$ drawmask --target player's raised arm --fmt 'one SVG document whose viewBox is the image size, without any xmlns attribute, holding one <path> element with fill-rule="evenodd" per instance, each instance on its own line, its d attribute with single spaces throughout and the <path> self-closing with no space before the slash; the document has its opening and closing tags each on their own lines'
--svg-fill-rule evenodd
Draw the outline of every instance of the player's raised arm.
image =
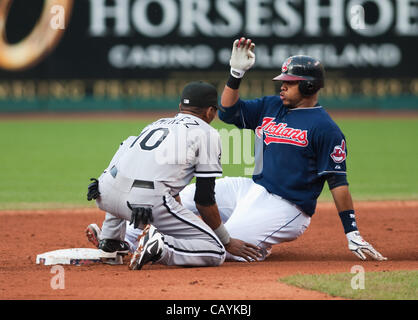
<svg viewBox="0 0 418 320">
<path fill-rule="evenodd" d="M 221 99 L 221 105 L 226 108 L 234 105 L 238 101 L 239 95 L 239 87 L 241 80 L 245 73 L 247 71 L 254 65 L 255 61 L 255 54 L 254 52 L 255 44 L 250 40 L 243 37 L 234 41 L 230 61 L 230 76 L 222 94 Z"/>
<path fill-rule="evenodd" d="M 382 256 L 378 251 L 374 249 L 372 245 L 365 241 L 360 234 L 358 230 L 352 198 L 347 185 L 341 185 L 332 189 L 330 182 L 328 181 L 335 204 L 340 216 L 348 242 L 348 247 L 356 256 L 362 260 L 366 260 L 366 254 L 376 260 L 383 261 L 388 259 Z"/>
</svg>

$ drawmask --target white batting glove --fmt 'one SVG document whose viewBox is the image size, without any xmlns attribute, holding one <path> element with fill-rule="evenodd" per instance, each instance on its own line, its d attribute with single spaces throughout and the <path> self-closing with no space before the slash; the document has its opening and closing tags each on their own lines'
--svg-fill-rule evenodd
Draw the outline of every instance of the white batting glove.
<svg viewBox="0 0 418 320">
<path fill-rule="evenodd" d="M 358 257 L 362 260 L 366 260 L 366 256 L 365 253 L 367 254 L 374 259 L 380 261 L 387 260 L 387 258 L 382 256 L 379 252 L 372 247 L 369 243 L 364 240 L 358 231 L 354 231 L 347 233 L 346 236 L 347 237 L 349 250 L 350 250 Z"/>
<path fill-rule="evenodd" d="M 253 66 L 255 62 L 255 55 L 254 51 L 255 45 L 250 39 L 245 39 L 244 37 L 238 40 L 238 39 L 234 41 L 233 46 L 230 62 L 231 70 L 231 75 L 236 78 L 241 78 L 244 76 L 245 72 L 249 70 Z"/>
</svg>

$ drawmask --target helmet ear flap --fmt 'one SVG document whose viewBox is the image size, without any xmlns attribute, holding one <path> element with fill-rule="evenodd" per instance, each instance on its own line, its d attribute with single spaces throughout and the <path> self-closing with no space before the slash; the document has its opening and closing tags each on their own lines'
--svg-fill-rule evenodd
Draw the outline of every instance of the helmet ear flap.
<svg viewBox="0 0 418 320">
<path fill-rule="evenodd" d="M 299 82 L 299 90 L 303 96 L 310 96 L 316 93 L 319 89 L 318 84 L 311 80 L 305 80 Z"/>
<path fill-rule="evenodd" d="M 312 82 L 307 80 L 305 80 L 299 82 L 299 90 L 303 96 L 309 96 L 313 94 L 314 94 L 314 86 Z"/>
</svg>

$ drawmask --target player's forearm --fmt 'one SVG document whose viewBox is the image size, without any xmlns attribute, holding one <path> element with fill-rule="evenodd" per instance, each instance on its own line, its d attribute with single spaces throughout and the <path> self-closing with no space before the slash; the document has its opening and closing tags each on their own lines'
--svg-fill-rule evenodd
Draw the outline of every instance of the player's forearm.
<svg viewBox="0 0 418 320">
<path fill-rule="evenodd" d="M 225 245 L 229 244 L 231 239 L 229 234 L 222 222 L 217 205 L 216 203 L 212 205 L 207 206 L 203 206 L 196 203 L 196 207 L 201 215 L 203 220 L 214 232 L 218 237 L 221 242 Z"/>
<path fill-rule="evenodd" d="M 354 231 L 358 231 L 355 213 L 352 198 L 347 185 L 336 187 L 331 190 L 337 210 L 343 226 L 345 234 L 349 234 Z"/>
<path fill-rule="evenodd" d="M 235 105 L 239 98 L 239 90 L 237 89 L 235 90 L 227 86 L 225 86 L 221 98 L 221 105 L 226 108 L 230 107 L 234 105 Z"/>
<path fill-rule="evenodd" d="M 205 223 L 214 230 L 218 228 L 221 224 L 221 220 L 217 204 L 209 205 L 211 206 L 203 206 L 196 203 L 196 207 Z"/>
<path fill-rule="evenodd" d="M 331 189 L 331 193 L 333 197 L 338 213 L 339 212 L 350 210 L 354 210 L 354 208 L 352 198 L 347 185 L 344 185 Z"/>
</svg>

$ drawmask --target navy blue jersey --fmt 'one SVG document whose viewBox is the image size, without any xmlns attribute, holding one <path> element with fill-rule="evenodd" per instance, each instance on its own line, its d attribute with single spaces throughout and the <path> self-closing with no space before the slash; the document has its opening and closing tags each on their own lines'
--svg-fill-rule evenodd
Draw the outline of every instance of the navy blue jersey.
<svg viewBox="0 0 418 320">
<path fill-rule="evenodd" d="M 240 128 L 252 129 L 259 139 L 263 139 L 263 152 L 255 155 L 255 161 L 263 163 L 259 173 L 253 175 L 254 182 L 263 186 L 271 193 L 276 194 L 300 207 L 307 214 L 312 216 L 315 211 L 317 200 L 323 188 L 328 174 L 346 174 L 346 144 L 344 135 L 329 115 L 320 105 L 310 108 L 301 108 L 289 109 L 284 106 L 279 96 L 269 96 L 258 99 L 245 101 L 240 99 L 233 107 L 225 108 L 225 112 L 219 111 L 219 118 L 226 123 L 233 124 Z"/>
</svg>

